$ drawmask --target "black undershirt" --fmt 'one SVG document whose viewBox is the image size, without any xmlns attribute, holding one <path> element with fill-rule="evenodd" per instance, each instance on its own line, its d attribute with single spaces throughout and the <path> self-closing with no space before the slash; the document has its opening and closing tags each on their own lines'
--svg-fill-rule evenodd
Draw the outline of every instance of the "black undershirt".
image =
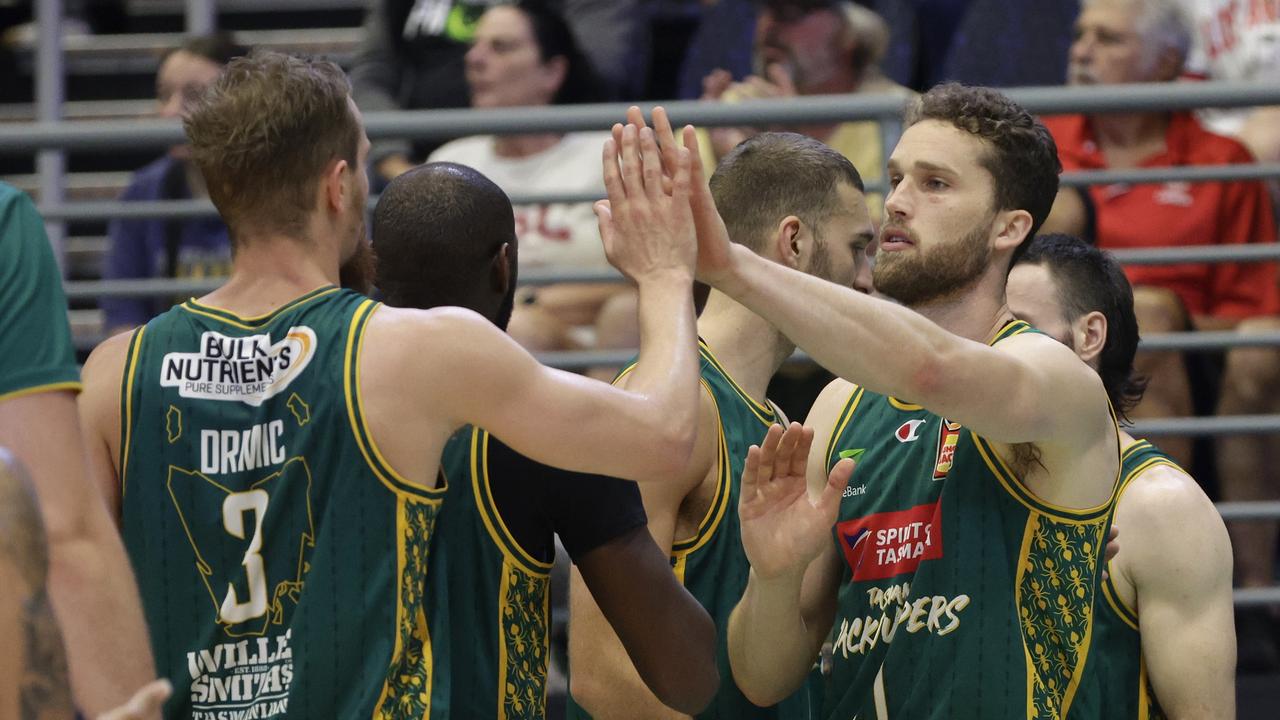
<svg viewBox="0 0 1280 720">
<path fill-rule="evenodd" d="M 590 551 L 648 523 L 636 483 L 609 477 L 572 472 L 550 467 L 520 455 L 493 436 L 488 445 L 488 466 L 492 496 L 503 521 L 517 543 L 536 560 L 549 563 L 555 558 L 554 535 L 558 535 L 569 554 L 576 562 Z"/>
</svg>

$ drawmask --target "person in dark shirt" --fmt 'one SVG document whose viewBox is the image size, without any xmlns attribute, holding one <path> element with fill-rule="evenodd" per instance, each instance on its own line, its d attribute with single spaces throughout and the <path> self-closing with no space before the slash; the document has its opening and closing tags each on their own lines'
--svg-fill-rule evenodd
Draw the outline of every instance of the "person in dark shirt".
<svg viewBox="0 0 1280 720">
<path fill-rule="evenodd" d="M 108 279 L 164 278 L 196 278 L 224 276 L 230 270 L 230 244 L 225 223 L 218 217 L 182 219 L 164 218 L 120 218 L 109 223 L 109 244 L 103 276 Z M 215 80 L 229 60 L 249 52 L 226 34 L 193 37 L 163 56 L 157 76 L 158 115 L 165 118 L 182 117 L 189 100 Z M 189 146 L 181 145 L 170 148 L 167 154 L 136 172 L 120 199 L 124 201 L 178 200 L 206 196 L 202 177 L 190 158 Z M 108 336 L 141 324 L 172 306 L 174 298 L 103 298 L 102 303 Z"/>
<path fill-rule="evenodd" d="M 711 618 L 675 578 L 667 560 L 650 535 L 638 488 L 634 482 L 557 470 L 521 456 L 480 428 L 464 428 L 449 442 L 442 457 L 442 475 L 447 492 L 432 542 L 428 587 L 434 667 L 450 669 L 436 678 L 436 695 L 444 682 L 452 717 L 478 718 L 514 715 L 542 717 L 545 700 L 549 624 L 549 576 L 557 534 L 651 690 L 666 703 L 685 712 L 698 712 L 711 697 L 696 690 L 715 685 Z M 399 176 L 382 193 L 373 218 L 373 249 L 378 258 L 377 287 L 390 306 L 421 308 L 455 305 L 474 310 L 504 329 L 513 311 L 518 246 L 510 202 L 500 188 L 472 168 L 452 163 L 428 163 Z"/>
</svg>

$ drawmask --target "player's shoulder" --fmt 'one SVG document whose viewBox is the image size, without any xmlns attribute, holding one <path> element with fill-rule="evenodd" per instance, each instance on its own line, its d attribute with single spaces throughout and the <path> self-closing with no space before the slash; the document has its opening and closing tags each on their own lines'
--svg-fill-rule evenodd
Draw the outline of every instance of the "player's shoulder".
<svg viewBox="0 0 1280 720">
<path fill-rule="evenodd" d="M 1135 522 L 1153 531 L 1163 528 L 1179 532 L 1185 528 L 1185 523 L 1199 519 L 1219 517 L 1213 504 L 1198 483 L 1185 471 L 1171 462 L 1159 462 L 1151 465 L 1140 472 L 1126 485 L 1119 501 L 1120 511 L 1123 515 L 1122 527 L 1126 529 Z"/>
<path fill-rule="evenodd" d="M 81 376 L 87 390 L 92 384 L 113 378 L 117 380 L 123 372 L 131 344 L 138 329 L 136 328 L 112 336 L 98 344 L 89 355 L 82 369 Z"/>
<path fill-rule="evenodd" d="M 414 368 L 426 372 L 433 371 L 432 363 L 451 358 L 467 359 L 493 348 L 493 343 L 506 341 L 506 335 L 487 319 L 473 311 L 458 307 L 440 307 L 427 310 L 380 305 L 371 313 L 362 338 L 362 363 L 374 363 L 380 365 L 395 365 L 407 370 Z"/>
</svg>

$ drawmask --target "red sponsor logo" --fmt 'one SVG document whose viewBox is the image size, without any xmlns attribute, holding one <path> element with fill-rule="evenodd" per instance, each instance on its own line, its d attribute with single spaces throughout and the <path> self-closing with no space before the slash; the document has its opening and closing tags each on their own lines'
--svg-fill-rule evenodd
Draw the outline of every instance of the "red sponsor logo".
<svg viewBox="0 0 1280 720">
<path fill-rule="evenodd" d="M 854 581 L 883 579 L 914 572 L 923 560 L 941 558 L 943 553 L 940 501 L 901 511 L 878 513 L 861 518 L 837 523 L 837 536 L 842 551 L 852 571 Z"/>
<path fill-rule="evenodd" d="M 955 453 L 958 443 L 962 425 L 943 419 L 940 426 L 936 461 L 933 476 L 934 481 L 945 479 L 953 465 Z"/>
</svg>

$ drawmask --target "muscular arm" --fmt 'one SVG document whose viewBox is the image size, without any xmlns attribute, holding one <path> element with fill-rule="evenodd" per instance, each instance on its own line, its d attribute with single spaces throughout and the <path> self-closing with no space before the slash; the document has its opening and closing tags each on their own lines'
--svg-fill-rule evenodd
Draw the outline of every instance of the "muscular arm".
<svg viewBox="0 0 1280 720">
<path fill-rule="evenodd" d="M 599 697 L 603 702 L 598 706 L 583 705 L 594 717 L 681 717 L 669 708 L 691 715 L 707 707 L 719 684 L 715 655 L 715 628 L 709 615 L 675 578 L 668 561 L 644 528 L 637 529 L 591 552 L 577 562 L 576 582 L 584 582 L 590 599 L 579 585 L 571 596 L 577 612 L 580 601 L 593 602 L 603 614 L 611 640 L 626 650 L 621 659 L 633 675 L 643 681 L 644 693 L 638 697 L 631 687 L 600 687 L 601 694 L 579 693 L 579 675 L 588 667 L 618 659 L 587 654 L 571 673 L 576 697 Z M 588 629 L 578 626 L 576 617 L 571 622 L 574 655 L 581 650 L 575 639 Z M 603 681 L 593 675 L 587 684 Z M 643 703 L 642 707 L 631 707 L 632 700 Z"/>
<path fill-rule="evenodd" d="M 619 639 L 619 627 L 594 591 L 588 593 L 591 578 L 584 578 L 587 567 L 580 565 L 571 576 L 570 650 L 572 693 L 575 700 L 597 720 L 625 718 L 663 719 L 672 720 L 689 716 L 671 709 L 676 706 L 655 695 L 656 688 L 637 671 L 641 663 L 625 648 L 628 643 Z M 693 458 L 688 469 L 675 475 L 642 483 L 640 489 L 648 519 L 648 531 L 660 552 L 666 577 L 661 584 L 671 583 L 684 594 L 667 561 L 674 543 L 678 513 L 685 498 L 717 470 L 716 456 L 719 424 L 714 405 L 708 393 L 700 395 L 699 428 Z M 630 380 L 629 374 L 620 379 L 620 384 Z M 715 672 L 715 658 L 710 659 Z"/>
<path fill-rule="evenodd" d="M 36 506 L 29 481 L 7 451 L 0 449 L 0 609 L 0 675 L 0 717 L 49 719 L 73 717 L 73 710 L 63 640 L 50 608 L 46 585 L 48 570 L 47 547 L 39 510 Z"/>
<path fill-rule="evenodd" d="M 800 687 L 818 654 L 832 623 L 839 580 L 837 547 L 829 540 L 830 527 L 821 554 L 810 562 L 792 563 L 787 570 L 766 577 L 757 571 L 755 558 L 745 593 L 730 618 L 728 630 L 728 650 L 734 680 L 747 698 L 761 707 L 776 704 Z M 844 404 L 848 400 L 852 385 L 837 379 L 819 395 L 805 423 L 816 430 L 807 461 L 806 476 L 810 494 L 821 492 L 829 482 L 826 467 L 826 447 Z M 744 517 L 744 546 L 748 528 Z"/>
<path fill-rule="evenodd" d="M 1124 546 L 1115 563 L 1136 588 L 1142 648 L 1152 689 L 1170 720 L 1197 718 L 1234 718 L 1236 650 L 1231 585 L 1232 560 L 1230 543 L 1222 520 L 1206 496 L 1189 476 L 1173 468 L 1161 466 L 1147 470 L 1122 496 L 1116 522 L 1123 528 Z"/>
<path fill-rule="evenodd" d="M 1067 445 L 1091 443 L 1110 428 L 1102 421 L 1106 416 L 1105 396 L 1100 380 L 1065 347 L 1041 336 L 1016 337 L 992 347 L 956 336 L 912 310 L 773 263 L 738 245 L 733 245 L 732 275 L 717 281 L 717 287 L 774 324 L 822 366 L 877 393 L 910 399 L 945 417 L 953 418 L 990 440 L 1009 444 L 1050 440 Z"/>
<path fill-rule="evenodd" d="M 485 427 L 523 455 L 552 466 L 644 482 L 683 471 L 692 449 L 696 418 L 697 354 L 689 279 L 675 276 L 640 287 L 641 352 L 632 386 L 626 390 L 543 366 L 481 316 L 455 308 L 420 312 L 383 307 L 375 315 L 366 334 L 370 346 L 387 349 L 362 358 L 362 391 L 375 393 L 382 400 L 377 415 L 401 420 L 418 416 L 436 424 L 441 438 L 467 422 Z M 419 437 L 374 426 L 375 438 L 395 467 L 426 467 Z M 394 369 L 416 367 L 420 381 L 404 384 Z"/>
<path fill-rule="evenodd" d="M 68 392 L 49 392 L 12 399 L 0 405 L 0 443 L 9 447 L 30 469 L 48 533 L 50 565 L 49 585 L 53 608 L 66 633 L 72 680 L 78 708 L 93 715 L 127 702 L 134 691 L 155 677 L 146 627 L 132 571 L 122 543 L 108 515 L 106 505 L 92 489 L 86 476 L 85 460 L 74 395 Z"/>
</svg>

